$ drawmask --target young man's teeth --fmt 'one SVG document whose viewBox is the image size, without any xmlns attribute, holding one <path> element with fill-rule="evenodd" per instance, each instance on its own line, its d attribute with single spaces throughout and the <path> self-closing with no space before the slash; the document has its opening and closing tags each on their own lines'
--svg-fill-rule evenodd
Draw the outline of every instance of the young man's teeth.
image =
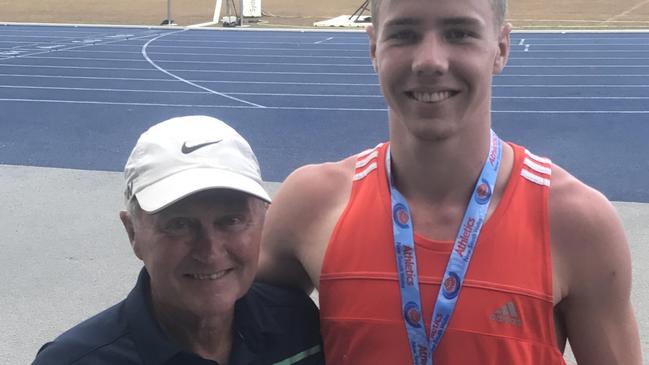
<svg viewBox="0 0 649 365">
<path fill-rule="evenodd" d="M 218 279 L 222 277 L 226 274 L 226 271 L 221 271 L 217 273 L 207 274 L 193 274 L 189 275 L 194 279 L 201 280 L 214 280 Z"/>
<path fill-rule="evenodd" d="M 414 92 L 413 94 L 416 100 L 427 103 L 438 102 L 446 99 L 450 97 L 450 92 L 446 91 L 442 92 Z"/>
</svg>

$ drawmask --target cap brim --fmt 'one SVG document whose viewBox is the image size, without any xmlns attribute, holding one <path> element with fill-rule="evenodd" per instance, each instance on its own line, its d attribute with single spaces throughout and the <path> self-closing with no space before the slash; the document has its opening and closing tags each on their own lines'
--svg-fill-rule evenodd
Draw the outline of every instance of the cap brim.
<svg viewBox="0 0 649 365">
<path fill-rule="evenodd" d="M 270 203 L 271 199 L 263 187 L 256 180 L 225 170 L 198 168 L 182 171 L 158 181 L 154 184 L 148 186 L 135 194 L 141 209 L 149 213 L 155 213 L 176 202 L 190 195 L 204 190 L 222 188 L 240 191 L 251 195 Z"/>
</svg>

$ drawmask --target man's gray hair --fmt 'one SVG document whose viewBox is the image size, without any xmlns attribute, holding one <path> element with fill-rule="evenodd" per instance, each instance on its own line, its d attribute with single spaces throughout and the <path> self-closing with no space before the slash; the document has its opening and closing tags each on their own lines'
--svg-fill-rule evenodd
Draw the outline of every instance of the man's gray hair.
<svg viewBox="0 0 649 365">
<path fill-rule="evenodd" d="M 125 208 L 130 217 L 136 217 L 141 211 L 141 209 L 136 197 L 135 196 L 130 194 L 130 193 L 127 188 L 127 191 L 125 191 L 124 196 Z"/>
</svg>

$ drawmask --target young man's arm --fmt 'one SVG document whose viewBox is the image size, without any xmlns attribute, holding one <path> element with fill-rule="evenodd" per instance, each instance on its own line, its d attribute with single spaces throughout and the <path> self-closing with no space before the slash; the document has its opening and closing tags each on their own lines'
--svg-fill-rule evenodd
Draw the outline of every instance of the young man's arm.
<svg viewBox="0 0 649 365">
<path fill-rule="evenodd" d="M 318 286 L 321 267 L 328 241 L 340 215 L 344 209 L 351 190 L 352 175 L 354 170 L 355 158 L 352 157 L 340 162 L 305 166 L 292 173 L 281 186 L 268 211 L 262 235 L 260 265 L 257 279 L 274 284 L 301 288 L 308 292 Z"/>
<path fill-rule="evenodd" d="M 628 245 L 621 223 L 612 205 L 603 195 L 581 183 L 558 167 L 553 173 L 552 187 L 550 193 L 550 209 L 553 258 L 555 266 L 554 271 L 563 294 L 561 302 L 556 307 L 576 359 L 580 365 L 598 364 L 641 365 L 641 355 L 639 334 L 630 299 L 631 285 L 631 263 Z"/>
</svg>

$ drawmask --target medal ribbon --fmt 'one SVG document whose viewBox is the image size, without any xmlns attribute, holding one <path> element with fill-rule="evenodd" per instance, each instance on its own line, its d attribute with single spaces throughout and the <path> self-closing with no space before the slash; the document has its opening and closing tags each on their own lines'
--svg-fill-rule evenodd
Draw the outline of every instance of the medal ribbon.
<svg viewBox="0 0 649 365">
<path fill-rule="evenodd" d="M 386 165 L 391 193 L 391 202 L 393 226 L 394 244 L 404 321 L 408 336 L 414 365 L 432 365 L 432 356 L 446 331 L 456 305 L 460 291 L 482 227 L 484 223 L 495 186 L 502 155 L 502 142 L 492 129 L 490 136 L 490 148 L 484 166 L 475 186 L 456 237 L 453 248 L 441 283 L 431 320 L 430 334 L 426 334 L 423 319 L 414 242 L 414 232 L 410 210 L 406 200 L 396 188 L 392 182 L 390 149 L 386 155 Z"/>
</svg>

